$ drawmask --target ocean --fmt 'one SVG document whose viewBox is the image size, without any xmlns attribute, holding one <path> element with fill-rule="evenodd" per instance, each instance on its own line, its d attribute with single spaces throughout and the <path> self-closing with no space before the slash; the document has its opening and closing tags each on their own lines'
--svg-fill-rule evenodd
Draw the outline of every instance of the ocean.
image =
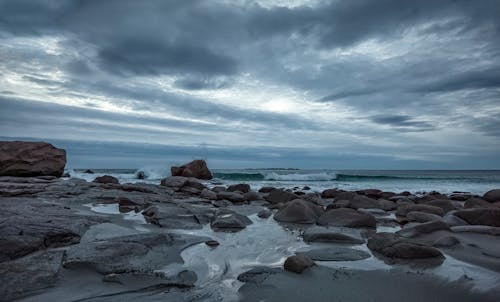
<svg viewBox="0 0 500 302">
<path fill-rule="evenodd" d="M 355 190 L 371 188 L 395 192 L 408 191 L 416 194 L 433 191 L 449 194 L 455 192 L 467 192 L 480 195 L 492 189 L 500 188 L 500 170 L 466 170 L 462 171 L 454 170 L 316 170 L 294 169 L 212 169 L 214 179 L 204 183 L 209 186 L 220 185 L 229 185 L 239 183 L 248 183 L 255 190 L 265 186 L 270 186 L 282 188 L 301 188 L 308 186 L 311 190 L 320 192 L 328 188 L 337 188 L 347 190 Z M 91 169 L 95 174 L 84 173 L 86 169 L 67 170 L 71 177 L 84 179 L 91 182 L 95 177 L 107 174 L 118 178 L 121 183 L 132 182 L 141 182 L 159 184 L 161 179 L 170 175 L 169 168 L 144 168 L 140 169 Z M 140 170 L 146 175 L 145 179 L 137 179 L 137 174 Z"/>
</svg>

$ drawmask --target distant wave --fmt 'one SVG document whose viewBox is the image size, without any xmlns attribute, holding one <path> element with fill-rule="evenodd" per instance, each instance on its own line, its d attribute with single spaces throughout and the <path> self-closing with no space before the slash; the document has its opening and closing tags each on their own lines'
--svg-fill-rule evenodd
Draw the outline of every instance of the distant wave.
<svg viewBox="0 0 500 302">
<path fill-rule="evenodd" d="M 138 178 L 141 173 L 144 177 L 146 179 L 152 180 L 153 179 L 161 179 L 170 176 L 171 174 L 169 170 L 165 168 L 151 167 L 145 167 L 135 171 L 134 175 Z"/>
<path fill-rule="evenodd" d="M 329 173 L 303 174 L 298 173 L 286 174 L 279 174 L 275 172 L 265 173 L 224 173 L 216 172 L 214 174 L 215 178 L 226 180 L 254 181 L 264 181 L 262 180 L 271 181 L 327 181 L 336 179 L 336 175 L 333 173 L 329 174 Z"/>
<path fill-rule="evenodd" d="M 264 180 L 266 176 L 260 173 L 228 173 L 214 172 L 214 177 L 219 179 L 226 180 L 232 180 L 251 181 L 255 181 Z"/>
</svg>

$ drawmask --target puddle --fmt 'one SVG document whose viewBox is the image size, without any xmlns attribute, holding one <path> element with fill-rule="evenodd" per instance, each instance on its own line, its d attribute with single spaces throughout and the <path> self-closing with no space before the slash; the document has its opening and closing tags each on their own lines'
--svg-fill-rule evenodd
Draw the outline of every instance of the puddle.
<svg viewBox="0 0 500 302">
<path fill-rule="evenodd" d="M 148 230 L 140 225 L 146 225 L 147 223 L 144 217 L 141 212 L 132 211 L 125 213 L 121 213 L 119 210 L 119 206 L 117 203 L 109 204 L 95 204 L 89 203 L 91 204 L 84 204 L 84 206 L 90 207 L 90 210 L 97 213 L 112 215 L 122 215 L 122 219 L 135 222 L 137 225 L 134 226 L 135 229 L 143 231 L 147 231 Z"/>
</svg>

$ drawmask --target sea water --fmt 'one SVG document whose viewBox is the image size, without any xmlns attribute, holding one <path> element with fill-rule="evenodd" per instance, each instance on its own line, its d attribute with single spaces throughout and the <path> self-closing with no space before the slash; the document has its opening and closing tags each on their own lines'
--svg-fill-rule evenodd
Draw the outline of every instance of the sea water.
<svg viewBox="0 0 500 302">
<path fill-rule="evenodd" d="M 355 190 L 371 188 L 395 192 L 408 191 L 412 193 L 421 193 L 433 191 L 449 194 L 456 192 L 466 192 L 481 195 L 491 189 L 500 188 L 500 170 L 494 170 L 321 170 L 289 169 L 213 169 L 214 179 L 204 183 L 209 186 L 218 185 L 229 185 L 239 183 L 249 183 L 254 190 L 266 186 L 285 188 L 297 188 L 301 189 L 307 186 L 313 191 L 321 191 L 328 188 L 337 188 L 347 190 Z M 155 184 L 159 184 L 161 179 L 170 175 L 169 168 L 153 168 L 129 169 L 92 169 L 93 174 L 84 173 L 86 169 L 67 170 L 71 177 L 86 179 L 91 182 L 95 177 L 107 174 L 118 178 L 121 183 L 133 182 L 143 182 Z M 143 172 L 145 178 L 139 180 L 137 176 L 139 172 Z"/>
</svg>

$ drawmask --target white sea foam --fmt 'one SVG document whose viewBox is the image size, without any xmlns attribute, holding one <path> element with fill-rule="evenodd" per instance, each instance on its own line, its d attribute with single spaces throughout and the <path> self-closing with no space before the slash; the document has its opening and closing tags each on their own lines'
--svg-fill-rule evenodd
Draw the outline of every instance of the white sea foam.
<svg viewBox="0 0 500 302">
<path fill-rule="evenodd" d="M 324 181 L 335 180 L 336 178 L 336 174 L 334 173 L 320 173 L 300 174 L 296 173 L 290 174 L 280 174 L 273 172 L 269 172 L 271 173 L 266 174 L 264 178 L 266 180 L 289 181 Z"/>
</svg>

